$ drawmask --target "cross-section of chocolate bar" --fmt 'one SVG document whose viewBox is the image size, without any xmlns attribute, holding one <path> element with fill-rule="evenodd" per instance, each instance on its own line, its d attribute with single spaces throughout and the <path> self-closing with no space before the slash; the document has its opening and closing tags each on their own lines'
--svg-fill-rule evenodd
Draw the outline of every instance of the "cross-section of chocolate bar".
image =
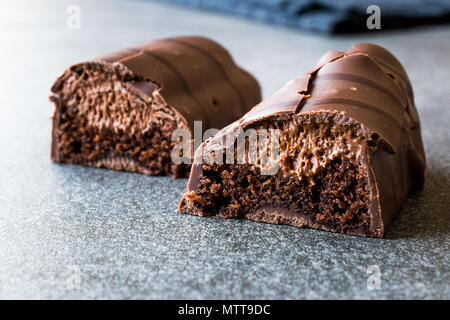
<svg viewBox="0 0 450 320">
<path fill-rule="evenodd" d="M 244 115 L 252 106 L 260 101 L 260 88 L 256 80 L 248 73 L 237 66 L 228 52 L 217 43 L 203 37 L 179 37 L 154 41 L 141 46 L 119 51 L 85 62 L 73 65 L 58 78 L 51 89 L 54 94 L 49 98 L 56 104 L 53 122 L 51 156 L 52 161 L 138 172 L 150 175 L 170 175 L 174 177 L 182 177 L 188 175 L 190 164 L 172 162 L 171 150 L 178 142 L 171 139 L 172 133 L 177 129 L 185 129 L 193 136 L 193 124 L 195 120 L 201 121 L 203 130 L 210 128 L 220 129 Z"/>
<path fill-rule="evenodd" d="M 418 114 L 414 104 L 412 88 L 406 72 L 394 56 L 381 47 L 370 44 L 359 44 L 343 52 L 332 51 L 324 55 L 316 66 L 306 75 L 292 80 L 277 92 L 257 105 L 243 117 L 224 129 L 197 149 L 189 183 L 179 205 L 180 211 L 202 216 L 215 215 L 225 218 L 232 217 L 243 217 L 257 221 L 306 227 L 361 236 L 383 237 L 387 226 L 399 211 L 408 194 L 422 188 L 424 181 L 425 156 L 421 138 Z M 270 147 L 274 142 L 266 143 L 254 158 L 238 154 L 236 131 L 247 132 L 251 129 L 277 131 L 277 154 Z M 267 166 L 277 169 L 267 175 Z M 228 158 L 230 146 L 235 154 Z M 262 155 L 268 156 L 270 161 L 264 161 Z M 247 141 L 245 152 L 251 150 Z"/>
</svg>

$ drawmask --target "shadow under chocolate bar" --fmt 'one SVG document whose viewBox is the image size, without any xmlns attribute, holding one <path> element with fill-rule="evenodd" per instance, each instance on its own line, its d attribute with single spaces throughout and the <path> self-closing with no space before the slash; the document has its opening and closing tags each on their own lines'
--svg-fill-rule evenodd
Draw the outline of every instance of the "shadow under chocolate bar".
<svg viewBox="0 0 450 320">
<path fill-rule="evenodd" d="M 171 150 L 180 141 L 171 141 L 172 133 L 178 129 L 185 129 L 193 137 L 194 121 L 201 121 L 203 130 L 210 128 L 220 129 L 239 118 L 261 99 L 260 87 L 256 80 L 248 73 L 237 66 L 228 52 L 214 41 L 200 37 L 179 37 L 158 40 L 136 47 L 119 51 L 88 61 L 73 65 L 58 78 L 51 89 L 53 94 L 50 98 L 55 104 L 52 134 L 51 157 L 52 161 L 137 172 L 152 175 L 170 175 L 174 177 L 185 177 L 189 172 L 190 164 L 182 163 L 176 164 L 171 161 Z"/>
<path fill-rule="evenodd" d="M 388 226 L 401 207 L 408 194 L 422 188 L 424 181 L 425 158 L 418 115 L 414 104 L 412 88 L 406 72 L 396 58 L 382 47 L 370 44 L 359 44 L 343 52 L 333 51 L 324 55 L 319 62 L 308 74 L 292 80 L 277 92 L 257 105 L 239 120 L 226 127 L 197 149 L 187 189 L 179 204 L 180 211 L 201 216 L 216 215 L 224 218 L 239 217 L 270 223 L 307 227 L 361 236 L 383 237 Z M 279 132 L 278 142 L 279 156 L 271 162 L 263 162 L 260 154 L 270 154 L 269 143 L 252 163 L 247 156 L 244 162 L 205 161 L 204 156 L 210 154 L 225 154 L 230 147 L 235 151 L 235 132 L 270 128 Z M 261 174 L 266 165 L 276 165 L 277 170 L 272 174 Z M 240 155 L 234 154 L 234 161 Z"/>
</svg>

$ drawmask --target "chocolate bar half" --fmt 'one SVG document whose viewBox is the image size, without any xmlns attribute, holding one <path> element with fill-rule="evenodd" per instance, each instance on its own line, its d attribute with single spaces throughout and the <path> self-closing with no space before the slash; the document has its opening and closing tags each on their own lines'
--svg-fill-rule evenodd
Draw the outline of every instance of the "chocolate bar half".
<svg viewBox="0 0 450 320">
<path fill-rule="evenodd" d="M 414 103 L 411 84 L 404 69 L 395 57 L 383 48 L 372 44 L 359 44 L 343 52 L 333 51 L 324 55 L 316 66 L 306 75 L 293 79 L 277 92 L 257 105 L 244 116 L 203 143 L 197 150 L 186 192 L 179 203 L 179 211 L 202 216 L 215 215 L 225 218 L 240 217 L 269 223 L 308 227 L 360 236 L 383 237 L 387 227 L 400 209 L 408 194 L 422 188 L 424 183 L 425 156 L 421 138 L 419 119 Z M 244 148 L 238 149 L 238 132 L 246 134 L 252 129 L 256 132 L 266 129 L 266 140 L 257 135 L 257 143 L 262 146 L 254 157 L 242 156 L 238 150 L 250 153 L 249 135 L 244 135 Z"/>
<path fill-rule="evenodd" d="M 150 175 L 170 175 L 174 177 L 183 177 L 189 173 L 190 163 L 172 163 L 171 150 L 180 141 L 171 141 L 172 133 L 178 129 L 187 130 L 193 139 L 194 120 L 201 121 L 202 129 L 215 128 L 220 129 L 244 115 L 252 106 L 261 100 L 259 84 L 251 75 L 237 66 L 228 52 L 216 42 L 202 37 L 178 37 L 154 41 L 140 46 L 116 52 L 88 61 L 73 65 L 58 78 L 50 90 L 54 93 L 50 98 L 55 104 L 52 134 L 51 157 L 53 161 L 138 172 Z"/>
</svg>

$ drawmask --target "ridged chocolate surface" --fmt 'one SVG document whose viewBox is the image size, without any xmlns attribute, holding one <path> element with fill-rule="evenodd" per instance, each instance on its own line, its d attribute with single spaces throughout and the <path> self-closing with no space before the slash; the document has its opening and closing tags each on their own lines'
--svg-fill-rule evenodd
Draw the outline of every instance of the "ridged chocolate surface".
<svg viewBox="0 0 450 320">
<path fill-rule="evenodd" d="M 202 37 L 174 37 L 150 42 L 136 47 L 114 52 L 96 59 L 112 63 L 120 63 L 136 74 L 159 85 L 159 93 L 167 103 L 183 115 L 192 130 L 194 121 L 202 121 L 203 129 L 212 128 L 220 129 L 239 118 L 253 106 L 261 100 L 261 94 L 259 85 L 255 78 L 245 71 L 237 66 L 227 50 L 212 40 Z M 149 88 L 148 95 L 152 94 L 152 88 Z"/>
<path fill-rule="evenodd" d="M 343 52 L 333 51 L 326 53 L 308 74 L 291 80 L 281 89 L 254 107 L 240 119 L 222 130 L 209 141 L 205 142 L 197 151 L 198 155 L 211 144 L 219 141 L 234 142 L 226 137 L 238 129 L 244 129 L 249 126 L 276 118 L 291 119 L 295 117 L 331 117 L 338 114 L 348 123 L 356 123 L 360 125 L 361 134 L 374 143 L 376 147 L 362 146 L 361 159 L 369 171 L 368 182 L 371 196 L 369 212 L 371 219 L 370 234 L 357 234 L 383 237 L 386 227 L 401 207 L 408 194 L 423 187 L 424 180 L 425 158 L 420 131 L 420 125 L 417 111 L 415 107 L 411 84 L 405 71 L 396 58 L 384 48 L 371 44 L 359 44 Z M 194 162 L 186 194 L 198 191 L 202 171 L 201 166 Z M 287 214 L 285 208 L 275 214 L 284 217 L 288 224 L 294 213 Z M 183 208 L 185 196 L 180 203 L 180 208 L 183 212 Z M 196 214 L 195 209 L 190 208 L 190 213 Z M 271 222 L 269 217 L 263 221 Z"/>
</svg>

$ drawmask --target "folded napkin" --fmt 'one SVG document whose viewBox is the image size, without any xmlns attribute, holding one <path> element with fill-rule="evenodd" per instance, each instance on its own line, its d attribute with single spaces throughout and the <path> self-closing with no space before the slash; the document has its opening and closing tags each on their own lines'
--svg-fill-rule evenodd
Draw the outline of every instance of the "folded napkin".
<svg viewBox="0 0 450 320">
<path fill-rule="evenodd" d="M 164 0 L 165 3 L 170 2 L 198 8 L 205 9 L 253 18 L 259 20 L 300 29 L 309 30 L 332 34 L 360 32 L 369 31 L 366 22 L 373 11 L 367 13 L 367 8 L 371 5 L 376 5 L 380 8 L 381 30 L 411 27 L 420 25 L 446 23 L 450 23 L 450 0 L 383 0 L 379 1 L 373 0 L 320 0 Z"/>
</svg>

